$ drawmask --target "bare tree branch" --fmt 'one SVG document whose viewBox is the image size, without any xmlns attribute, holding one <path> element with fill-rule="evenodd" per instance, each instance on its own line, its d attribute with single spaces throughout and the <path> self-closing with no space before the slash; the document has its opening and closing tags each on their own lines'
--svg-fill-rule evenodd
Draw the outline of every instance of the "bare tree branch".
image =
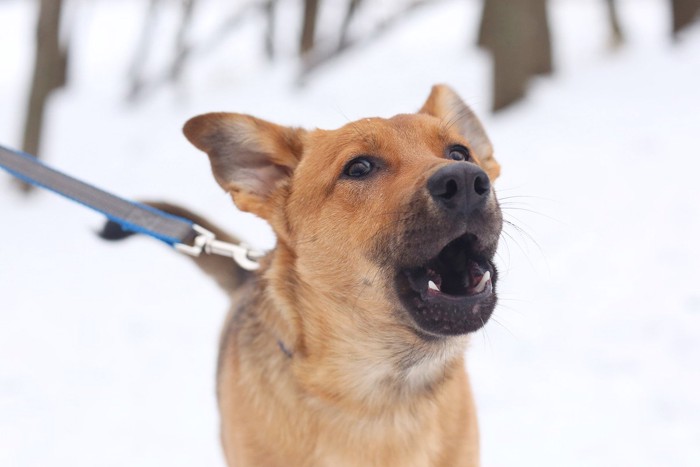
<svg viewBox="0 0 700 467">
<path fill-rule="evenodd" d="M 167 83 L 180 76 L 187 62 L 194 56 L 211 52 L 252 13 L 262 8 L 260 3 L 248 3 L 231 15 L 207 38 L 199 43 L 192 43 L 188 45 L 185 40 L 186 32 L 182 32 L 182 47 L 176 45 L 177 52 L 171 65 L 164 71 L 149 80 L 142 76 L 138 77 L 138 82 L 132 79 L 138 86 L 132 85 L 132 90 L 129 94 L 128 99 L 133 102 L 143 99 L 150 93 Z M 141 46 L 137 51 L 134 63 L 139 62 L 138 57 L 142 57 L 144 48 L 149 47 L 151 37 L 141 41 Z M 184 29 L 189 30 L 194 3 L 190 6 L 185 5 L 184 11 L 190 18 L 184 20 Z M 176 43 L 181 39 L 179 33 Z M 155 3 L 161 0 L 150 0 Z M 182 31 L 183 23 L 179 31 Z"/>
<path fill-rule="evenodd" d="M 349 28 L 356 13 L 359 7 L 363 0 L 349 0 L 348 4 L 348 8 L 341 27 L 340 37 L 339 44 L 339 48 L 343 48 L 347 45 L 348 39 Z"/>
<path fill-rule="evenodd" d="M 129 91 L 127 97 L 128 101 L 136 101 L 141 95 L 146 84 L 143 69 L 148 56 L 152 40 L 152 33 L 155 28 L 155 23 L 157 19 L 160 0 L 150 0 L 146 16 L 136 50 L 130 66 L 128 75 L 130 82 Z"/>
<path fill-rule="evenodd" d="M 300 78 L 301 84 L 313 71 L 331 61 L 351 49 L 370 42 L 377 39 L 397 25 L 404 19 L 409 16 L 417 10 L 429 4 L 435 4 L 438 0 L 414 0 L 404 5 L 399 11 L 380 22 L 368 33 L 361 37 L 353 39 L 347 38 L 343 43 L 342 40 L 336 48 L 326 51 L 314 50 L 314 53 L 310 54 L 304 62 Z"/>
<path fill-rule="evenodd" d="M 171 67 L 169 79 L 174 82 L 178 81 L 182 74 L 186 60 L 189 56 L 189 51 L 190 47 L 187 43 L 187 36 L 192 22 L 195 0 L 182 0 L 182 10 L 181 19 L 176 38 L 175 49 L 175 57 Z"/>
<path fill-rule="evenodd" d="M 624 37 L 620 23 L 617 9 L 616 0 L 605 0 L 607 8 L 608 16 L 611 29 L 611 38 L 610 42 L 612 47 L 615 48 L 619 47 L 624 41 Z"/>
</svg>

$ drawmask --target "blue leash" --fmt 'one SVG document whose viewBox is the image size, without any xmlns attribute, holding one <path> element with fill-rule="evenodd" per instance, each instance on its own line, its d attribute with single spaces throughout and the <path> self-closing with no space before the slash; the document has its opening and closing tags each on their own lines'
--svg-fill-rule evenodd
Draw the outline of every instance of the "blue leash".
<svg viewBox="0 0 700 467">
<path fill-rule="evenodd" d="M 29 154 L 0 145 L 0 167 L 24 182 L 49 190 L 103 214 L 111 221 L 121 226 L 123 230 L 147 235 L 166 243 L 179 251 L 196 257 L 203 253 L 222 255 L 232 257 L 243 269 L 252 270 L 259 268 L 258 260 L 263 254 L 244 245 L 237 245 L 216 240 L 214 234 L 188 219 L 173 215 L 147 205 L 123 199 L 65 174 L 48 166 Z"/>
</svg>

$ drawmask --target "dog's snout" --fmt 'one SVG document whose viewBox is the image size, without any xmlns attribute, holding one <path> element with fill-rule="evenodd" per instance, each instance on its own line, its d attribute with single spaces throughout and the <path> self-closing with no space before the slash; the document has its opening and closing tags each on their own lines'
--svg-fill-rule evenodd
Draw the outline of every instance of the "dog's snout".
<svg viewBox="0 0 700 467">
<path fill-rule="evenodd" d="M 448 211 L 467 214 L 483 205 L 488 197 L 490 190 L 490 181 L 486 173 L 477 165 L 470 163 L 453 163 L 439 169 L 428 179 L 427 186 L 429 192 L 435 202 Z"/>
</svg>

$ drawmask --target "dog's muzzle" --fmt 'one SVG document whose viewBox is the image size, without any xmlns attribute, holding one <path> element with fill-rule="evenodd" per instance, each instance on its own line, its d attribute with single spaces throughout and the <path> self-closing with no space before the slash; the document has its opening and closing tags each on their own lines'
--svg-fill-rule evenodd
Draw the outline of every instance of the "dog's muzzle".
<svg viewBox="0 0 700 467">
<path fill-rule="evenodd" d="M 413 259 L 399 268 L 396 277 L 396 288 L 399 298 L 420 331 L 433 336 L 459 335 L 475 331 L 482 327 L 491 316 L 497 300 L 496 294 L 497 270 L 492 261 L 503 221 L 487 174 L 479 167 L 473 163 L 455 162 L 442 167 L 429 177 L 426 187 L 428 193 L 427 212 L 419 217 L 424 227 L 408 229 L 413 233 L 403 244 L 417 246 L 421 252 L 405 255 Z"/>
</svg>

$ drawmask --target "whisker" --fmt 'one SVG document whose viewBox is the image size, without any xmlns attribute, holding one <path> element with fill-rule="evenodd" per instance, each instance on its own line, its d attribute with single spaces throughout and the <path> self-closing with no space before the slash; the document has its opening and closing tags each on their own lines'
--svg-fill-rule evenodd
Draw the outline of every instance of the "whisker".
<svg viewBox="0 0 700 467">
<path fill-rule="evenodd" d="M 543 248 L 541 246 L 534 238 L 531 234 L 524 229 L 513 222 L 508 220 L 504 219 L 504 223 L 509 226 L 516 230 L 517 232 L 535 245 L 543 259 L 546 261 L 547 259 L 546 255 Z"/>
<path fill-rule="evenodd" d="M 508 302 L 513 300 L 502 299 L 499 295 L 499 300 L 497 305 L 498 309 L 503 309 L 517 314 L 520 316 L 526 316 L 524 312 L 516 307 L 512 306 L 502 303 L 503 301 Z"/>
<path fill-rule="evenodd" d="M 520 198 L 527 199 L 534 199 L 553 202 L 556 200 L 549 198 L 540 196 L 532 195 L 519 195 L 499 196 L 504 191 L 512 191 L 519 188 L 513 188 L 511 189 L 498 189 L 497 191 L 499 200 L 503 200 Z"/>
<path fill-rule="evenodd" d="M 501 204 L 502 210 L 506 210 L 510 211 L 513 210 L 518 211 L 522 211 L 541 216 L 548 219 L 561 224 L 565 224 L 562 221 L 553 217 L 537 211 L 528 208 L 522 207 L 518 207 L 517 205 L 513 205 L 509 206 L 507 203 L 505 209 L 503 209 L 504 205 L 505 204 Z"/>
<path fill-rule="evenodd" d="M 526 256 L 527 256 L 526 252 L 522 246 L 515 237 L 505 230 L 501 230 L 501 236 L 506 236 L 516 244 L 522 253 Z"/>
<path fill-rule="evenodd" d="M 492 315 L 490 319 L 490 321 L 492 321 L 496 324 L 500 326 L 513 337 L 516 338 L 518 338 L 506 325 L 502 323 L 496 318 Z"/>
<path fill-rule="evenodd" d="M 500 238 L 503 240 L 503 244 L 505 247 L 507 255 L 507 268 L 510 269 L 511 265 L 511 252 L 510 247 L 508 243 L 505 238 L 501 236 Z M 497 257 L 505 262 L 505 259 L 501 253 L 500 249 L 497 249 L 496 254 Z"/>
</svg>

